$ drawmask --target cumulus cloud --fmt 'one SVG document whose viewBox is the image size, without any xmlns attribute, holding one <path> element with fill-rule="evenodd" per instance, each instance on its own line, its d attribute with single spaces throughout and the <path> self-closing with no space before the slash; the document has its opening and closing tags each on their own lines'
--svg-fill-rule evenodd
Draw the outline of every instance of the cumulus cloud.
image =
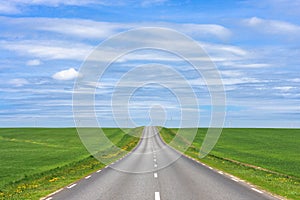
<svg viewBox="0 0 300 200">
<path fill-rule="evenodd" d="M 52 76 L 53 79 L 60 80 L 72 80 L 78 77 L 79 76 L 79 72 L 77 72 L 74 68 L 70 68 L 67 70 L 63 70 L 56 73 Z"/>
<path fill-rule="evenodd" d="M 34 59 L 32 60 L 28 60 L 26 63 L 26 65 L 31 66 L 37 66 L 41 64 L 41 61 L 38 59 Z"/>
</svg>

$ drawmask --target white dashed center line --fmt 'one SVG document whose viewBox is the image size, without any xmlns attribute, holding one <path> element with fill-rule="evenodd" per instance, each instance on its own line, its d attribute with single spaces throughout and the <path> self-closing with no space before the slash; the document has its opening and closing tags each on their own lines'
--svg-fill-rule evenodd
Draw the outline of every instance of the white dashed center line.
<svg viewBox="0 0 300 200">
<path fill-rule="evenodd" d="M 158 160 L 154 159 L 154 163 L 155 162 Z"/>
<path fill-rule="evenodd" d="M 158 176 L 158 174 L 156 173 L 154 173 L 154 178 L 157 178 Z"/>
<path fill-rule="evenodd" d="M 157 166 L 157 164 L 154 164 L 155 169 Z"/>
<path fill-rule="evenodd" d="M 78 184 L 73 184 L 69 186 L 66 188 L 70 189 L 76 186 Z"/>
<path fill-rule="evenodd" d="M 160 200 L 160 193 L 159 192 L 155 192 L 155 200 Z"/>
</svg>

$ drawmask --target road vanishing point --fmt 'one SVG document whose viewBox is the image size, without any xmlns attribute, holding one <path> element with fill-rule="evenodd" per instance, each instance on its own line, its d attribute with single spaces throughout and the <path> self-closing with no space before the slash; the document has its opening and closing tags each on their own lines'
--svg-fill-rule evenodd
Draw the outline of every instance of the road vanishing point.
<svg viewBox="0 0 300 200">
<path fill-rule="evenodd" d="M 136 148 L 126 156 L 114 163 L 68 186 L 45 198 L 47 200 L 262 200 L 279 199 L 257 189 L 241 180 L 223 173 L 197 161 L 184 156 L 163 142 L 156 127 L 145 127 L 140 141 Z"/>
</svg>

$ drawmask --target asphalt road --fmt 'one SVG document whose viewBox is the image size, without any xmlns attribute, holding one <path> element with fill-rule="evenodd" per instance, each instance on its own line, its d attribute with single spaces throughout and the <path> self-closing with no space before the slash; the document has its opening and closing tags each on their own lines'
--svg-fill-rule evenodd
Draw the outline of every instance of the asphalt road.
<svg viewBox="0 0 300 200">
<path fill-rule="evenodd" d="M 223 174 L 220 172 L 186 157 L 171 148 L 162 141 L 155 127 L 146 127 L 143 132 L 143 137 L 138 145 L 132 152 L 122 159 L 115 163 L 86 177 L 81 180 L 62 189 L 55 194 L 48 196 L 47 200 L 53 199 L 68 200 L 166 200 L 251 200 L 278 199 L 256 189 L 240 180 Z"/>
</svg>

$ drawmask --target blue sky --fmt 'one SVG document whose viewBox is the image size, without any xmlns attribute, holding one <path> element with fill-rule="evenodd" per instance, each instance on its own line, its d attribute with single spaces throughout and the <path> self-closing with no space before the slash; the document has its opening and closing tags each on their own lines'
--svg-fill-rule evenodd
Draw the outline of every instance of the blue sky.
<svg viewBox="0 0 300 200">
<path fill-rule="evenodd" d="M 214 62 L 222 76 L 226 93 L 227 109 L 225 126 L 242 127 L 300 127 L 300 77 L 299 73 L 300 59 L 300 2 L 291 0 L 233 1 L 169 1 L 165 0 L 141 1 L 56 0 L 12 0 L 8 1 L 0 0 L 0 126 L 74 126 L 72 108 L 72 98 L 73 86 L 83 61 L 98 44 L 114 34 L 134 28 L 145 27 L 165 27 L 174 29 L 187 35 L 198 41 Z M 148 87 L 138 89 L 132 99 L 130 112 L 136 125 L 143 125 L 149 122 L 148 111 L 154 104 L 164 107 L 168 126 L 177 126 L 180 113 L 176 106 L 178 102 L 172 93 L 164 88 Z M 128 62 L 120 62 L 117 67 L 110 69 L 102 80 L 103 87 L 97 88 L 96 99 L 97 115 L 103 126 L 115 126 L 110 103 L 113 92 L 113 84 L 127 69 Z M 200 103 L 201 126 L 208 126 L 210 117 L 210 105 L 209 92 L 198 84 L 192 86 Z M 131 56 L 135 64 L 154 62 L 150 58 L 160 58 L 161 54 L 153 56 L 152 52 L 141 52 Z M 188 66 L 177 63 L 178 71 L 193 83 L 196 75 Z M 168 64 L 168 59 L 153 59 L 157 62 Z M 161 77 L 172 78 L 162 72 Z M 126 124 L 128 119 L 123 119 Z"/>
</svg>

